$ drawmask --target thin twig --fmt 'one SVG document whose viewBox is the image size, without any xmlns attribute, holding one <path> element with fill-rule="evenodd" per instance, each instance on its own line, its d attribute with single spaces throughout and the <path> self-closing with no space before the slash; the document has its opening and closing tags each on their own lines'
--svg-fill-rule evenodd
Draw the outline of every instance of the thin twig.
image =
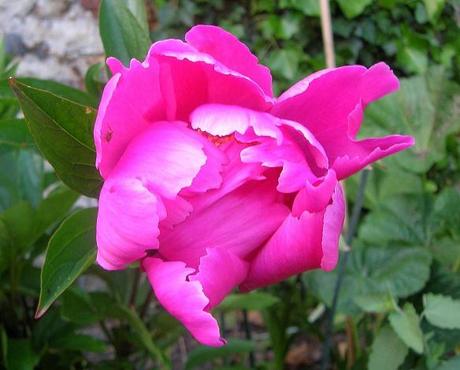
<svg viewBox="0 0 460 370">
<path fill-rule="evenodd" d="M 345 269 L 350 251 L 343 252 L 342 260 L 338 267 L 337 279 L 335 284 L 332 304 L 326 325 L 326 329 L 325 340 L 323 348 L 323 354 L 321 366 L 321 370 L 326 370 L 329 368 L 330 358 L 330 350 L 333 331 L 333 324 L 341 287 L 345 273 Z M 364 200 L 365 190 L 369 173 L 369 170 L 365 169 L 361 174 L 358 192 L 353 208 L 351 218 L 345 239 L 347 247 L 351 247 L 353 238 L 355 234 L 359 221 Z"/>
<path fill-rule="evenodd" d="M 334 47 L 332 27 L 330 11 L 329 4 L 329 0 L 320 0 L 321 18 L 322 36 L 323 40 L 323 44 L 326 60 L 326 65 L 329 69 L 335 67 L 335 62 Z"/>
<path fill-rule="evenodd" d="M 113 345 L 114 343 L 114 339 L 110 331 L 107 327 L 104 321 L 100 320 L 102 321 L 99 321 L 99 325 L 101 329 L 104 333 L 108 341 Z"/>
<path fill-rule="evenodd" d="M 140 318 L 143 319 L 147 313 L 150 303 L 153 297 L 153 293 L 149 291 L 141 307 L 140 312 Z"/>
<path fill-rule="evenodd" d="M 252 335 L 248 318 L 248 314 L 247 310 L 243 310 L 243 324 L 245 332 L 245 336 L 248 341 L 252 341 Z M 250 352 L 249 353 L 249 364 L 251 369 L 255 369 L 255 359 L 254 352 L 252 351 Z"/>
</svg>

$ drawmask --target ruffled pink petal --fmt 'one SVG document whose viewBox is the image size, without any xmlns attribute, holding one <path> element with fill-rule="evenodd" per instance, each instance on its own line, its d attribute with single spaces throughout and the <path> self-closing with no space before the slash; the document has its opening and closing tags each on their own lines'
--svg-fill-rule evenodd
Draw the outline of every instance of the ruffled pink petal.
<svg viewBox="0 0 460 370">
<path fill-rule="evenodd" d="M 153 44 L 147 57 L 148 61 L 154 60 L 159 63 L 161 72 L 160 81 L 165 99 L 169 105 L 169 116 L 179 120 L 187 120 L 191 112 L 200 105 L 210 103 L 232 104 L 259 110 L 268 110 L 272 105 L 272 99 L 267 96 L 258 84 L 248 77 L 227 67 L 208 54 L 200 52 L 190 45 L 179 40 L 169 39 Z"/>
<path fill-rule="evenodd" d="M 114 176 L 133 177 L 140 179 L 152 191 L 164 197 L 172 199 L 183 189 L 194 185 L 194 181 L 202 168 L 206 170 L 206 175 L 199 178 L 198 190 L 202 191 L 214 187 L 221 182 L 220 168 L 219 161 L 226 159 L 219 152 L 213 149 L 213 145 L 196 132 L 186 127 L 182 122 L 157 122 L 146 129 L 132 140 L 114 170 Z"/>
<path fill-rule="evenodd" d="M 243 292 L 278 282 L 289 277 L 311 269 L 320 268 L 330 270 L 335 267 L 338 257 L 338 245 L 344 219 L 345 205 L 341 186 L 337 182 L 330 204 L 324 209 L 318 212 L 311 212 L 306 210 L 298 217 L 290 214 L 268 242 L 260 250 L 251 262 L 247 279 L 240 285 Z"/>
<path fill-rule="evenodd" d="M 207 309 L 211 309 L 220 303 L 225 297 L 228 294 L 246 278 L 249 264 L 234 254 L 222 248 L 211 248 L 206 250 L 206 255 L 201 257 L 198 269 L 198 273 L 189 277 L 190 281 L 200 281 L 204 292 L 209 301 Z"/>
<path fill-rule="evenodd" d="M 220 167 L 217 163 L 220 159 L 224 160 L 225 156 L 210 147 L 214 146 L 196 132 L 186 127 L 181 122 L 158 122 L 149 126 L 132 140 L 105 182 L 99 200 L 99 210 L 97 228 L 98 262 L 106 269 L 119 269 L 145 256 L 146 250 L 158 248 L 159 223 L 161 220 L 161 228 L 166 230 L 183 221 L 189 216 L 193 209 L 190 203 L 178 195 L 183 189 L 196 187 L 202 192 L 221 182 Z M 193 183 L 203 169 L 207 175 L 200 178 L 198 184 Z"/>
<path fill-rule="evenodd" d="M 220 248 L 225 249 L 239 257 L 244 258 L 271 236 L 273 232 L 277 229 L 289 212 L 287 207 L 282 203 L 274 185 L 274 180 L 270 179 L 262 181 L 252 181 L 231 192 L 213 203 L 208 207 L 194 212 L 182 223 L 177 225 L 169 232 L 165 232 L 160 235 L 160 253 L 169 260 L 180 260 L 186 262 L 188 266 L 198 267 L 200 259 L 206 252 L 207 248 Z"/>
<path fill-rule="evenodd" d="M 155 60 L 142 64 L 136 60 L 132 61 L 129 68 L 125 68 L 115 58 L 109 58 L 108 63 L 116 73 L 105 86 L 95 124 L 94 137 L 97 155 L 96 160 L 96 166 L 103 177 L 107 178 L 133 137 L 140 133 L 152 122 L 166 119 L 165 103 L 160 90 L 160 78 L 158 64 Z"/>
<path fill-rule="evenodd" d="M 292 216 L 299 217 L 305 210 L 313 213 L 322 211 L 329 203 L 337 185 L 337 178 L 334 170 L 329 170 L 321 183 L 313 185 L 307 183 L 305 187 L 298 192 L 294 200 L 292 207 Z"/>
<path fill-rule="evenodd" d="M 214 104 L 209 104 L 198 107 L 192 114 L 190 119 L 192 127 L 215 136 L 224 136 L 235 134 L 236 140 L 247 143 L 257 142 L 261 144 L 248 146 L 241 153 L 241 160 L 245 163 L 259 163 L 267 167 L 283 167 L 279 180 L 278 191 L 287 193 L 297 191 L 304 187 L 306 183 L 314 184 L 322 179 L 329 164 L 324 150 L 317 140 L 304 126 L 292 121 L 282 120 L 269 114 L 239 107 Z"/>
<path fill-rule="evenodd" d="M 208 207 L 215 202 L 236 189 L 245 183 L 251 180 L 265 180 L 263 173 L 265 169 L 258 163 L 245 163 L 241 162 L 241 151 L 247 146 L 234 140 L 232 140 L 220 146 L 222 153 L 226 156 L 227 160 L 225 164 L 222 168 L 222 181 L 221 185 L 218 189 L 206 191 L 206 193 L 188 197 L 188 201 L 192 204 L 194 210 L 197 212 Z"/>
<path fill-rule="evenodd" d="M 160 233 L 163 228 L 170 229 L 176 225 L 184 221 L 192 212 L 194 208 L 190 202 L 179 195 L 172 199 L 162 198 L 163 203 L 166 210 L 167 218 L 166 218 L 160 222 Z"/>
<path fill-rule="evenodd" d="M 268 67 L 259 64 L 257 57 L 252 53 L 246 45 L 241 42 L 232 34 L 219 27 L 208 25 L 197 25 L 189 30 L 185 36 L 186 41 L 199 51 L 210 55 L 225 66 L 250 78 L 258 84 L 268 96 L 273 97 L 272 86 L 272 79 L 270 71 Z"/>
<path fill-rule="evenodd" d="M 336 171 L 339 178 L 342 179 L 352 175 L 368 165 L 380 159 L 408 148 L 415 144 L 414 138 L 410 136 L 400 135 L 390 135 L 380 138 L 370 138 L 358 141 L 350 141 L 344 154 L 337 157 L 334 162 L 333 167 Z"/>
<path fill-rule="evenodd" d="M 141 181 L 135 178 L 110 179 L 105 182 L 101 191 L 99 202 L 96 236 L 98 249 L 97 254 L 97 263 L 107 270 L 123 269 L 128 264 L 144 257 L 146 250 L 158 248 L 159 222 L 166 217 L 166 211 L 161 200 L 147 189 Z"/>
<path fill-rule="evenodd" d="M 156 296 L 159 301 L 166 310 L 186 327 L 196 340 L 205 345 L 218 347 L 226 343 L 221 337 L 217 321 L 206 309 L 209 303 L 209 300 L 204 293 L 201 283 L 197 280 L 193 281 L 189 279 L 189 275 L 196 271 L 191 268 L 187 268 L 184 262 L 166 262 L 159 259 L 150 257 L 143 260 L 142 266 L 146 273 Z"/>
<path fill-rule="evenodd" d="M 383 63 L 379 63 L 368 69 L 362 66 L 349 66 L 321 71 L 295 85 L 279 98 L 272 111 L 275 116 L 299 122 L 309 129 L 322 145 L 326 151 L 332 167 L 336 172 L 339 179 L 347 177 L 371 163 L 413 145 L 413 138 L 406 136 L 393 136 L 356 142 L 355 138 L 359 130 L 366 105 L 398 89 L 399 82 L 387 65 Z"/>
</svg>

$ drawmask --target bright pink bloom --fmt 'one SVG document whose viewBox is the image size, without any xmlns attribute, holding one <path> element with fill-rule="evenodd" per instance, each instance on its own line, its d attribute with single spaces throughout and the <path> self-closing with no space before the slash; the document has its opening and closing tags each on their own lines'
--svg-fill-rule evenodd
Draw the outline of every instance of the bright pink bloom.
<svg viewBox="0 0 460 370">
<path fill-rule="evenodd" d="M 278 98 L 272 96 L 270 69 L 259 64 L 257 58 L 231 34 L 215 26 L 195 26 L 186 35 L 186 42 L 170 39 L 153 44 L 143 64 L 133 59 L 128 69 L 112 57 L 107 62 L 113 74 L 104 91 L 94 131 L 97 154 L 96 164 L 105 180 L 100 196 L 97 229 L 98 263 L 107 270 L 121 269 L 140 260 L 159 301 L 173 315 L 203 344 L 217 346 L 223 344 L 217 323 L 209 311 L 236 287 L 248 290 L 274 283 L 309 269 L 333 270 L 338 260 L 338 242 L 343 224 L 345 205 L 340 180 L 358 171 L 372 162 L 411 146 L 414 140 L 406 135 L 356 140 L 366 105 L 398 88 L 399 82 L 388 67 L 382 62 L 371 67 L 349 66 L 318 72 L 298 83 Z"/>
</svg>

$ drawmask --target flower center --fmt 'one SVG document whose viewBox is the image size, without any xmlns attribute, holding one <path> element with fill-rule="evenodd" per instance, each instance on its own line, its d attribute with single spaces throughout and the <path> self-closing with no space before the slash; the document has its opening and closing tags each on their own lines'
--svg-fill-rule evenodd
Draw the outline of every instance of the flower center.
<svg viewBox="0 0 460 370">
<path fill-rule="evenodd" d="M 218 136 L 212 135 L 199 129 L 195 130 L 198 132 L 217 147 L 218 147 L 235 139 L 233 134 L 224 136 Z"/>
</svg>

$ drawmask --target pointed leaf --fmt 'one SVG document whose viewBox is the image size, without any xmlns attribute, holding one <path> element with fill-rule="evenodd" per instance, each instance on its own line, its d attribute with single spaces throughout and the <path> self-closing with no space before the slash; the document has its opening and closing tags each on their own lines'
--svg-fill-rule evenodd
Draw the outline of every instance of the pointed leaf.
<svg viewBox="0 0 460 370">
<path fill-rule="evenodd" d="M 105 49 L 106 55 L 116 57 L 127 66 L 132 57 L 140 60 L 144 58 L 151 44 L 148 31 L 145 27 L 146 23 L 141 24 L 123 0 L 102 0 L 100 7 L 99 18 L 99 25 L 101 38 Z"/>
<path fill-rule="evenodd" d="M 39 149 L 54 168 L 63 182 L 71 188 L 85 195 L 94 197 L 98 195 L 102 180 L 95 166 L 95 152 L 92 133 L 96 110 L 88 106 L 84 106 L 46 91 L 28 86 L 11 78 L 10 85 L 19 101 L 31 133 Z"/>
<path fill-rule="evenodd" d="M 404 343 L 389 326 L 385 326 L 378 333 L 373 342 L 368 364 L 368 370 L 397 370 L 404 360 L 408 352 L 408 348 Z"/>
<path fill-rule="evenodd" d="M 95 234 L 95 230 L 97 210 L 94 208 L 88 208 L 76 212 L 67 218 L 55 232 L 49 242 L 41 275 L 41 288 L 39 301 L 36 314 L 37 318 L 43 315 L 50 306 L 56 299 L 60 295 L 94 262 L 96 253 Z"/>
<path fill-rule="evenodd" d="M 408 346 L 416 352 L 420 354 L 423 353 L 424 349 L 423 334 L 420 328 L 420 319 L 415 310 L 414 306 L 409 303 L 405 303 L 403 311 L 392 312 L 389 317 L 390 324 L 394 330 L 403 341 Z"/>
</svg>

